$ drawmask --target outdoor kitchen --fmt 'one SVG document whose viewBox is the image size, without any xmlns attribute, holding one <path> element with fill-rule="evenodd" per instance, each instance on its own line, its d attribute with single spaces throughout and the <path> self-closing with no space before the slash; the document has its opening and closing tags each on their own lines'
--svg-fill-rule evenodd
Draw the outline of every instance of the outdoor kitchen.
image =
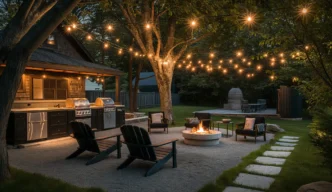
<svg viewBox="0 0 332 192">
<path fill-rule="evenodd" d="M 93 131 L 100 131 L 117 128 L 125 124 L 125 113 L 124 106 L 119 102 L 120 94 L 120 78 L 122 72 L 104 65 L 96 64 L 84 48 L 70 34 L 66 34 L 60 27 L 53 32 L 45 43 L 33 53 L 27 65 L 10 114 L 7 131 L 7 144 L 16 145 L 57 138 L 70 136 L 72 132 L 69 125 L 70 121 L 78 121 L 86 123 L 91 127 Z M 115 78 L 115 98 L 109 98 L 99 97 L 94 101 L 90 101 L 86 98 L 85 87 L 85 79 L 92 79 L 105 86 L 106 78 Z M 0 74 L 5 65 L 0 63 Z"/>
</svg>

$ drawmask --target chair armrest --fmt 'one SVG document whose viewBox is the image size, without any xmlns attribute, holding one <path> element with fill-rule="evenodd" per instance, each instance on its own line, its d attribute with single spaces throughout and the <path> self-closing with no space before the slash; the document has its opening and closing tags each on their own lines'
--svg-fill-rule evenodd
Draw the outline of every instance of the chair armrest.
<svg viewBox="0 0 332 192">
<path fill-rule="evenodd" d="M 245 124 L 243 123 L 236 123 L 238 124 L 234 124 L 236 125 L 236 129 L 243 129 Z"/>
<path fill-rule="evenodd" d="M 114 135 L 105 137 L 94 138 L 96 139 L 93 139 L 97 141 L 98 140 L 103 140 L 115 137 L 121 138 L 119 137 L 123 134 L 118 134 Z"/>
<path fill-rule="evenodd" d="M 168 144 L 178 141 L 178 139 L 170 139 L 172 140 L 164 141 L 164 142 L 151 145 L 153 147 L 158 147 Z"/>
<path fill-rule="evenodd" d="M 141 147 L 152 147 L 150 148 L 158 147 L 168 144 L 173 143 L 179 140 L 177 139 L 174 139 L 160 143 L 151 145 L 146 145 L 138 144 L 128 143 L 124 141 L 120 141 L 123 143 L 130 146 Z"/>
<path fill-rule="evenodd" d="M 168 124 L 168 119 L 167 118 L 163 118 L 163 122 L 166 124 Z"/>
</svg>

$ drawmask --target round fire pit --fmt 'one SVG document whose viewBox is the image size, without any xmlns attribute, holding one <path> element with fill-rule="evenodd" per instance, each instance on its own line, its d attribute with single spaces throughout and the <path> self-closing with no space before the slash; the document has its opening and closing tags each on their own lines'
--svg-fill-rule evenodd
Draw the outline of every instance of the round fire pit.
<svg viewBox="0 0 332 192">
<path fill-rule="evenodd" d="M 208 146 L 215 145 L 219 144 L 219 140 L 221 137 L 221 133 L 220 131 L 210 130 L 205 133 L 201 133 L 193 132 L 190 130 L 185 130 L 181 132 L 184 138 L 184 143 L 188 145 L 203 146 Z"/>
</svg>

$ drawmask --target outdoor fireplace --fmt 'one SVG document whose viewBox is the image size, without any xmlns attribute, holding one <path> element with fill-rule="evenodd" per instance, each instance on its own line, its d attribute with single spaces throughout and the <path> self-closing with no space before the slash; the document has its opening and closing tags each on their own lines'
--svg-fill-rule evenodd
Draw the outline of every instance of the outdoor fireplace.
<svg viewBox="0 0 332 192">
<path fill-rule="evenodd" d="M 202 122 L 200 122 L 200 124 L 196 127 L 195 127 L 191 130 L 186 130 L 182 131 L 182 134 L 184 138 L 184 143 L 188 145 L 204 146 L 208 146 L 215 145 L 219 144 L 219 140 L 221 137 L 221 132 L 219 131 L 211 130 L 208 128 L 203 126 Z"/>
</svg>

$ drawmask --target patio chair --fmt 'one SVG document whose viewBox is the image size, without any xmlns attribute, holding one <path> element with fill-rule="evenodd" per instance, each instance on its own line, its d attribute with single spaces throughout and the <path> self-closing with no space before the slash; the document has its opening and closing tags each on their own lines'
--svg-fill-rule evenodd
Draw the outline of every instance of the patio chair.
<svg viewBox="0 0 332 192">
<path fill-rule="evenodd" d="M 242 123 L 236 124 L 236 128 L 235 133 L 236 133 L 235 138 L 237 142 L 237 135 L 243 135 L 246 140 L 247 135 L 248 136 L 251 137 L 255 137 L 255 144 L 256 142 L 256 138 L 260 136 L 264 136 L 264 141 L 266 141 L 266 129 L 265 118 L 263 117 L 254 117 L 246 116 L 245 121 L 244 123 Z M 246 119 L 248 118 L 255 118 L 254 123 L 251 129 L 246 129 L 245 124 L 246 124 Z"/>
<path fill-rule="evenodd" d="M 148 115 L 149 119 L 148 120 L 148 132 L 151 133 L 151 129 L 164 129 L 164 132 L 168 133 L 168 119 L 165 118 L 164 112 L 160 111 L 156 112 L 149 112 Z"/>
<path fill-rule="evenodd" d="M 186 118 L 186 120 L 189 120 L 189 121 L 185 123 L 185 129 L 189 128 L 193 128 L 198 126 L 201 121 L 203 125 L 203 126 L 210 129 L 211 127 L 211 114 L 209 113 L 194 113 L 194 117 L 195 117 L 200 121 L 196 122 L 197 121 L 190 122 L 190 120 L 188 119 L 192 119 L 193 118 Z"/>
<path fill-rule="evenodd" d="M 244 113 L 250 113 L 252 111 L 248 102 L 248 100 L 241 100 L 241 111 Z"/>
<path fill-rule="evenodd" d="M 148 132 L 144 129 L 136 126 L 130 125 L 124 125 L 120 128 L 124 138 L 124 142 L 122 142 L 128 146 L 129 152 L 128 158 L 117 168 L 118 170 L 125 168 L 130 164 L 136 159 L 139 159 L 154 162 L 156 163 L 145 173 L 145 176 L 149 176 L 153 174 L 163 167 L 164 164 L 171 158 L 173 158 L 173 168 L 177 168 L 176 151 L 176 143 L 177 139 L 172 139 L 168 141 L 157 144 L 152 144 Z M 166 147 L 162 147 L 168 144 L 172 144 L 172 148 Z"/>
<path fill-rule="evenodd" d="M 94 134 L 91 129 L 90 126 L 84 123 L 75 121 L 70 122 L 71 129 L 72 127 L 74 137 L 77 141 L 79 146 L 77 150 L 65 159 L 71 159 L 76 157 L 85 151 L 88 151 L 98 153 L 97 155 L 96 155 L 90 160 L 85 164 L 88 165 L 96 163 L 104 159 L 111 153 L 116 150 L 117 150 L 117 158 L 121 158 L 121 145 L 120 138 L 121 134 L 114 135 L 112 136 L 99 138 L 95 138 Z M 109 138 L 112 138 L 115 137 L 118 139 L 115 141 L 109 140 Z"/>
</svg>

